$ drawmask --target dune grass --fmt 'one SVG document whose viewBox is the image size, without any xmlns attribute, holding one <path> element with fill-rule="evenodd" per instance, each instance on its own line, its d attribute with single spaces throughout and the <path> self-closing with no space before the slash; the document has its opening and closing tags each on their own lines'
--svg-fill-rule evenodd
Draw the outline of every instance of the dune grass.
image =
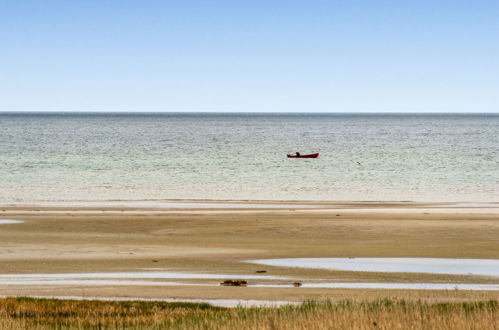
<svg viewBox="0 0 499 330">
<path fill-rule="evenodd" d="M 124 328 L 139 329 L 266 329 L 444 329 L 499 329 L 499 304 L 495 300 L 470 302 L 434 303 L 417 301 L 382 299 L 370 301 L 361 301 L 345 300 L 337 302 L 328 301 L 316 302 L 307 302 L 301 305 L 275 308 L 228 308 L 214 307 L 207 304 L 153 302 L 135 301 L 89 301 L 19 298 L 2 298 L 0 302 L 0 329 L 93 329 L 120 329 Z"/>
</svg>

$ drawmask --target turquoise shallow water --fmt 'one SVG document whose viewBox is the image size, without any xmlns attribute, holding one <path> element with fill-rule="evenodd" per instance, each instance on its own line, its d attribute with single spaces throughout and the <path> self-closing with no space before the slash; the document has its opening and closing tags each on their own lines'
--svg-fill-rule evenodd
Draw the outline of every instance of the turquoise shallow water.
<svg viewBox="0 0 499 330">
<path fill-rule="evenodd" d="M 426 201 L 499 201 L 499 114 L 460 115 L 456 114 L 165 114 L 31 114 L 0 113 L 0 203 L 73 200 L 214 199 L 307 200 L 403 200 Z M 321 152 L 319 159 L 286 159 L 286 152 Z"/>
</svg>

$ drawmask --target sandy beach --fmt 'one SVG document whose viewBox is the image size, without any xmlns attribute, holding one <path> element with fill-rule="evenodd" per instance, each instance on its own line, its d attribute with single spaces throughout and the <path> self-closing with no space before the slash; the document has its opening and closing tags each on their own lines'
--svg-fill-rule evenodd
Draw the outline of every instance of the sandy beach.
<svg viewBox="0 0 499 330">
<path fill-rule="evenodd" d="M 416 272 L 355 271 L 274 266 L 251 263 L 255 259 L 321 258 L 434 258 L 499 260 L 499 204 L 432 204 L 401 202 L 388 203 L 262 202 L 177 201 L 173 202 L 122 202 L 103 204 L 68 203 L 57 205 L 3 205 L 0 210 L 0 267 L 0 295 L 145 298 L 168 299 L 209 299 L 299 301 L 324 298 L 359 298 L 398 297 L 439 300 L 499 298 L 499 289 L 467 289 L 479 284 L 499 288 L 499 278 L 493 269 L 489 275 Z M 248 287 L 220 287 L 220 282 L 231 279 L 247 280 Z M 417 289 L 397 288 L 404 284 L 416 285 Z M 378 283 L 372 289 L 364 283 Z M 294 287 L 292 283 L 300 283 L 301 287 Z M 434 290 L 436 284 L 443 288 Z"/>
<path fill-rule="evenodd" d="M 249 1 L 110 1 L 3 1 L 1 9 L 2 53 L 0 112 L 0 329 L 263 329 L 499 329 L 499 49 L 497 41 L 499 1 L 458 2 L 406 1 Z"/>
</svg>

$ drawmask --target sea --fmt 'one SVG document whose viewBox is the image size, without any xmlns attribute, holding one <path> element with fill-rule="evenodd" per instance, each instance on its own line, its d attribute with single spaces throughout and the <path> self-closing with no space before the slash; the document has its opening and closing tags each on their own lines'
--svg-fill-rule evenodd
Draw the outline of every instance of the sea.
<svg viewBox="0 0 499 330">
<path fill-rule="evenodd" d="M 162 200 L 254 200 L 351 201 L 499 202 L 499 114 L 367 114 L 339 113 L 329 114 L 307 113 L 21 113 L 0 113 L 0 204 L 73 201 Z M 290 159 L 285 156 L 293 152 L 321 154 L 317 159 Z"/>
</svg>

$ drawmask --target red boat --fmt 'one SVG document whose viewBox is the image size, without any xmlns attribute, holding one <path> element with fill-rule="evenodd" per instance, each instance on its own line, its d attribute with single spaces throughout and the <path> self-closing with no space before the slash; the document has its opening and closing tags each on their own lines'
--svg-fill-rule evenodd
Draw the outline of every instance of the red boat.
<svg viewBox="0 0 499 330">
<path fill-rule="evenodd" d="M 288 154 L 287 157 L 290 158 L 317 158 L 319 155 L 319 153 L 315 153 L 311 154 L 300 155 L 302 154 L 295 155 L 292 155 Z"/>
</svg>

